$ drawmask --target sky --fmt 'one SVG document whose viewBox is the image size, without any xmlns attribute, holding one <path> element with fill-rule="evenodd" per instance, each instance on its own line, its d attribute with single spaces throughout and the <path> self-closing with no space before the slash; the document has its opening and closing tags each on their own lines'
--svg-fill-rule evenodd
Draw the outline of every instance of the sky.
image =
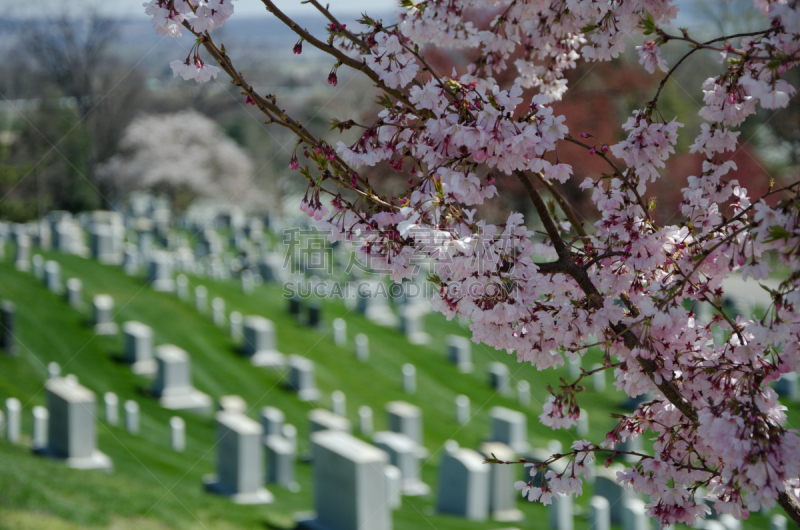
<svg viewBox="0 0 800 530">
<path fill-rule="evenodd" d="M 69 0 L 70 10 L 87 9 L 94 6 L 99 7 L 100 12 L 107 15 L 125 17 L 145 17 L 142 6 L 142 0 Z M 349 15 L 357 15 L 363 12 L 374 13 L 383 13 L 397 8 L 398 4 L 397 0 L 323 0 L 322 3 L 329 3 L 331 10 L 334 14 Z M 0 7 L 5 15 L 16 16 L 35 16 L 48 12 L 55 14 L 65 5 L 64 0 L 30 0 L 26 2 L 18 2 L 14 0 L 0 0 Z M 266 10 L 261 0 L 235 0 L 235 13 L 249 16 L 266 15 Z M 301 4 L 300 0 L 275 0 L 276 5 L 283 11 L 294 15 L 314 12 L 314 7 Z"/>
</svg>

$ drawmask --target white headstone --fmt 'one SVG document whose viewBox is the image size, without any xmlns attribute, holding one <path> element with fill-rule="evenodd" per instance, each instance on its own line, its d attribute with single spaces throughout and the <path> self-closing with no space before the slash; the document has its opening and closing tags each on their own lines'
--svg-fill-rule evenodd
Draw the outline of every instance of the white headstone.
<svg viewBox="0 0 800 530">
<path fill-rule="evenodd" d="M 49 363 L 48 364 L 48 375 L 50 379 L 61 376 L 61 369 L 60 365 L 56 362 L 51 362 Z"/>
<path fill-rule="evenodd" d="M 548 505 L 548 515 L 550 528 L 554 530 L 573 530 L 574 526 L 574 518 L 573 514 L 574 508 L 574 500 L 572 495 L 561 494 L 559 499 L 554 496 L 550 505 Z"/>
<path fill-rule="evenodd" d="M 514 465 L 490 465 L 490 482 L 489 489 L 490 493 L 489 504 L 489 509 L 492 519 L 508 522 L 521 520 L 524 516 L 521 511 L 517 509 L 517 501 L 520 495 L 513 486 L 519 471 Z M 487 442 L 480 445 L 479 451 L 486 459 L 494 456 L 503 461 L 516 461 L 516 452 L 506 444 L 497 442 Z"/>
<path fill-rule="evenodd" d="M 66 283 L 66 300 L 69 306 L 75 309 L 79 310 L 83 308 L 82 293 L 82 283 L 80 279 L 76 278 L 69 278 Z"/>
<path fill-rule="evenodd" d="M 242 289 L 245 295 L 249 295 L 253 293 L 254 287 L 254 280 L 253 273 L 248 269 L 244 269 L 241 273 L 240 277 Z"/>
<path fill-rule="evenodd" d="M 459 372 L 464 373 L 470 373 L 473 369 L 473 364 L 471 358 L 471 341 L 464 337 L 451 335 L 447 337 L 448 359 L 455 364 Z"/>
<path fill-rule="evenodd" d="M 32 411 L 32 449 L 35 451 L 40 451 L 44 449 L 48 446 L 48 432 L 49 414 L 47 408 L 40 406 L 35 406 Z"/>
<path fill-rule="evenodd" d="M 402 473 L 400 469 L 393 465 L 388 465 L 383 467 L 386 483 L 387 503 L 392 510 L 399 509 L 402 505 Z"/>
<path fill-rule="evenodd" d="M 231 413 L 246 414 L 248 409 L 246 402 L 241 396 L 235 395 L 225 395 L 219 397 L 217 401 L 217 410 Z"/>
<path fill-rule="evenodd" d="M 32 257 L 33 273 L 34 277 L 40 280 L 44 280 L 44 263 L 45 263 L 44 259 L 41 255 L 37 254 Z"/>
<path fill-rule="evenodd" d="M 437 499 L 437 512 L 451 514 L 475 521 L 486 521 L 489 515 L 489 498 L 490 466 L 483 464 L 484 458 L 474 450 L 460 448 L 456 447 L 449 448 L 442 457 L 439 469 L 439 483 Z"/>
<path fill-rule="evenodd" d="M 338 432 L 351 433 L 352 429 L 350 421 L 345 418 L 325 409 L 314 409 L 308 413 L 309 426 L 310 433 L 326 430 L 332 430 Z"/>
<path fill-rule="evenodd" d="M 630 497 L 623 500 L 621 509 L 622 515 L 622 524 L 623 530 L 650 530 L 650 521 L 646 514 L 645 503 L 641 499 Z"/>
<path fill-rule="evenodd" d="M 518 381 L 516 386 L 517 390 L 517 396 L 518 402 L 520 406 L 526 406 L 530 404 L 531 397 L 530 396 L 530 386 L 529 382 L 524 380 Z"/>
<path fill-rule="evenodd" d="M 243 321 L 241 313 L 234 311 L 230 313 L 228 321 L 229 321 L 229 330 L 231 339 L 238 343 L 243 340 Z"/>
<path fill-rule="evenodd" d="M 267 482 L 274 483 L 293 491 L 299 491 L 299 486 L 295 480 L 295 474 L 294 470 L 296 455 L 296 450 L 292 443 L 281 436 L 265 436 L 265 446 L 267 458 Z"/>
<path fill-rule="evenodd" d="M 172 292 L 176 290 L 176 285 L 173 279 L 173 267 L 172 262 L 173 258 L 171 253 L 160 251 L 151 251 L 149 258 L 148 281 L 153 290 L 163 292 Z"/>
<path fill-rule="evenodd" d="M 131 365 L 131 369 L 135 374 L 142 375 L 151 375 L 157 372 L 157 364 L 153 356 L 153 331 L 149 326 L 135 321 L 129 321 L 124 323 L 122 327 L 124 344 L 124 355 L 125 361 Z"/>
<path fill-rule="evenodd" d="M 369 340 L 367 336 L 363 334 L 357 334 L 355 337 L 355 349 L 356 357 L 359 361 L 363 362 L 367 362 L 369 359 Z"/>
<path fill-rule="evenodd" d="M 15 267 L 18 271 L 27 272 L 30 268 L 30 240 L 28 234 L 18 234 L 16 238 L 15 261 Z"/>
<path fill-rule="evenodd" d="M 510 377 L 508 368 L 505 364 L 497 362 L 491 362 L 488 368 L 490 386 L 496 390 L 501 396 L 507 396 L 511 394 L 510 381 Z"/>
<path fill-rule="evenodd" d="M 770 519 L 770 530 L 787 530 L 787 520 L 785 516 L 778 514 L 774 514 Z"/>
<path fill-rule="evenodd" d="M 195 287 L 195 306 L 197 311 L 202 314 L 206 314 L 208 310 L 208 292 L 206 287 L 202 285 Z"/>
<path fill-rule="evenodd" d="M 741 530 L 742 526 L 741 521 L 737 519 L 731 514 L 721 514 L 719 517 L 719 521 L 722 525 L 724 530 Z"/>
<path fill-rule="evenodd" d="M 394 401 L 386 404 L 385 408 L 390 431 L 403 434 L 407 436 L 422 448 L 423 444 L 423 435 L 422 412 L 419 407 L 403 401 Z"/>
<path fill-rule="evenodd" d="M 527 441 L 527 417 L 521 412 L 502 407 L 493 407 L 490 411 L 490 418 L 492 429 L 490 440 L 500 442 L 509 446 L 518 454 L 525 454 L 529 451 L 530 447 Z"/>
<path fill-rule="evenodd" d="M 260 419 L 263 431 L 265 436 L 282 436 L 281 430 L 285 420 L 285 415 L 280 409 L 273 407 L 262 407 L 260 415 Z"/>
<path fill-rule="evenodd" d="M 185 422 L 181 417 L 175 416 L 170 418 L 170 441 L 172 449 L 177 452 L 184 452 L 186 443 Z"/>
<path fill-rule="evenodd" d="M 21 403 L 17 398 L 11 397 L 6 400 L 6 416 L 7 420 L 6 427 L 6 433 L 8 441 L 12 443 L 19 443 L 21 435 Z"/>
<path fill-rule="evenodd" d="M 127 400 L 124 405 L 126 430 L 131 434 L 139 434 L 139 406 L 137 402 L 131 400 Z"/>
<path fill-rule="evenodd" d="M 253 365 L 257 366 L 275 368 L 282 368 L 285 364 L 285 356 L 276 350 L 276 335 L 274 323 L 264 317 L 251 315 L 244 318 L 244 338 L 243 351 L 244 355 L 250 358 Z"/>
<path fill-rule="evenodd" d="M 118 330 L 117 325 L 112 321 L 114 304 L 112 297 L 104 294 L 94 296 L 93 301 L 94 331 L 98 335 L 115 335 Z"/>
<path fill-rule="evenodd" d="M 290 442 L 294 448 L 295 454 L 297 453 L 298 441 L 297 429 L 294 425 L 290 424 L 284 424 L 281 428 L 281 434 L 283 438 Z"/>
<path fill-rule="evenodd" d="M 403 388 L 405 393 L 410 394 L 416 394 L 416 370 L 414 365 L 406 363 L 402 366 L 403 382 Z"/>
<path fill-rule="evenodd" d="M 112 466 L 111 459 L 97 449 L 96 406 L 95 394 L 83 386 L 63 378 L 52 378 L 45 384 L 47 406 L 49 414 L 48 431 L 48 445 L 44 452 L 55 458 L 65 459 L 68 466 L 80 469 L 97 469 L 110 470 Z"/>
<path fill-rule="evenodd" d="M 415 308 L 407 307 L 400 311 L 400 321 L 399 319 L 400 330 L 411 344 L 418 345 L 427 345 L 430 341 L 430 336 L 423 331 L 423 323 L 422 319 L 423 315 Z"/>
<path fill-rule="evenodd" d="M 576 355 L 576 357 L 567 359 L 567 363 L 569 367 L 569 376 L 572 381 L 576 380 L 580 376 L 581 372 L 581 358 Z"/>
<path fill-rule="evenodd" d="M 470 401 L 467 395 L 458 395 L 455 399 L 455 412 L 456 422 L 460 425 L 465 425 L 469 422 L 471 414 L 470 409 Z"/>
<path fill-rule="evenodd" d="M 404 495 L 411 496 L 427 495 L 431 488 L 420 480 L 420 469 L 418 445 L 414 440 L 405 435 L 395 432 L 383 431 L 373 434 L 373 444 L 388 453 L 391 464 L 396 466 L 402 471 L 402 490 Z"/>
<path fill-rule="evenodd" d="M 609 501 L 604 497 L 598 496 L 594 496 L 590 498 L 589 507 L 589 515 L 590 527 L 595 530 L 611 530 L 611 523 L 610 506 Z"/>
<path fill-rule="evenodd" d="M 61 282 L 61 268 L 59 263 L 52 260 L 50 260 L 45 263 L 44 270 L 44 282 L 47 289 L 54 293 L 60 293 L 62 289 Z"/>
<path fill-rule="evenodd" d="M 347 342 L 347 325 L 345 320 L 341 318 L 336 318 L 333 322 L 333 334 L 334 344 L 341 347 L 345 346 Z"/>
<path fill-rule="evenodd" d="M 174 345 L 159 345 L 156 350 L 156 357 L 158 368 L 155 382 L 153 388 L 153 393 L 160 398 L 160 403 L 162 407 L 172 410 L 183 410 L 205 414 L 211 411 L 212 402 L 209 396 L 197 390 L 192 386 L 190 360 L 188 353 Z"/>
<path fill-rule="evenodd" d="M 188 279 L 185 275 L 181 274 L 176 277 L 176 287 L 177 295 L 180 300 L 187 301 L 189 298 L 189 283 Z"/>
<path fill-rule="evenodd" d="M 215 325 L 219 327 L 224 327 L 226 322 L 225 301 L 222 299 L 217 297 L 212 300 L 212 319 Z"/>
<path fill-rule="evenodd" d="M 105 420 L 109 425 L 116 426 L 119 421 L 119 407 L 118 409 L 119 401 L 117 395 L 111 392 L 104 393 L 104 404 Z"/>
<path fill-rule="evenodd" d="M 603 466 L 597 466 L 594 473 L 595 477 L 594 491 L 595 495 L 603 497 L 609 502 L 610 508 L 610 516 L 612 524 L 623 524 L 623 505 L 625 500 L 633 498 L 633 494 L 618 483 L 617 482 L 617 473 L 624 470 L 623 466 L 615 464 L 607 468 Z"/>
<path fill-rule="evenodd" d="M 132 244 L 127 244 L 124 250 L 123 263 L 123 269 L 125 273 L 130 276 L 136 275 L 138 271 L 139 261 L 139 252 L 136 246 Z"/>
<path fill-rule="evenodd" d="M 263 464 L 262 441 L 263 431 L 260 424 L 242 414 L 220 411 L 215 416 L 217 439 L 217 474 L 203 478 L 207 490 L 228 496 L 237 504 L 265 504 L 273 502 L 274 496 L 263 487 Z"/>
<path fill-rule="evenodd" d="M 576 432 L 579 438 L 586 438 L 589 433 L 589 421 L 588 412 L 584 409 L 580 409 L 580 413 L 578 418 L 576 422 Z"/>
<path fill-rule="evenodd" d="M 332 431 L 315 432 L 311 437 L 314 459 L 314 506 L 316 513 L 314 519 L 308 522 L 312 527 L 334 530 L 356 529 L 361 530 L 391 530 L 392 525 L 390 508 L 386 487 L 384 468 L 389 462 L 386 453 L 348 434 Z"/>
<path fill-rule="evenodd" d="M 331 397 L 332 403 L 332 411 L 336 414 L 342 416 L 346 416 L 346 397 L 344 393 L 338 390 L 333 392 Z"/>
<path fill-rule="evenodd" d="M 320 393 L 316 386 L 314 376 L 314 365 L 312 361 L 304 357 L 297 355 L 291 355 L 289 358 L 289 387 L 297 392 L 298 398 L 302 401 L 315 401 L 319 399 Z"/>
<path fill-rule="evenodd" d="M 367 436 L 371 436 L 373 432 L 374 428 L 373 415 L 372 409 L 368 406 L 362 406 L 358 408 L 359 420 L 359 430 L 361 434 Z"/>
<path fill-rule="evenodd" d="M 389 305 L 389 300 L 388 291 L 383 283 L 379 281 L 362 281 L 357 284 L 356 290 L 357 298 L 357 308 L 358 312 L 365 315 L 368 319 L 377 324 L 384 326 L 395 326 L 397 322 L 397 317 L 393 314 Z"/>
<path fill-rule="evenodd" d="M 797 372 L 790 372 L 783 374 L 779 380 L 775 382 L 775 390 L 778 394 L 780 396 L 791 402 L 797 402 L 800 398 L 800 377 Z"/>
<path fill-rule="evenodd" d="M 592 386 L 594 391 L 599 393 L 605 392 L 606 386 L 606 370 L 599 370 L 592 374 Z M 603 365 L 597 364 L 592 365 L 592 371 L 597 370 L 604 367 Z"/>
</svg>

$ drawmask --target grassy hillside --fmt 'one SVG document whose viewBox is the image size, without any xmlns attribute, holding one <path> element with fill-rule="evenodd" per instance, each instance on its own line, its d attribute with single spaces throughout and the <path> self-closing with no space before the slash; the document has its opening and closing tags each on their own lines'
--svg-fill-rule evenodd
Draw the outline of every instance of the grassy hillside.
<svg viewBox="0 0 800 530">
<path fill-rule="evenodd" d="M 300 454 L 308 450 L 306 413 L 315 406 L 299 402 L 286 387 L 282 373 L 252 367 L 240 354 L 226 331 L 195 311 L 193 304 L 150 289 L 141 278 L 126 277 L 120 269 L 73 256 L 42 253 L 62 264 L 62 278 L 79 277 L 84 284 L 84 311 L 73 310 L 59 296 L 47 291 L 33 275 L 16 271 L 9 259 L 0 264 L 0 297 L 13 300 L 17 307 L 18 358 L 0 355 L 0 400 L 15 396 L 23 402 L 23 430 L 29 443 L 31 407 L 43 404 L 48 362 L 55 361 L 101 398 L 104 392 L 113 391 L 123 400 L 136 399 L 141 407 L 141 433 L 135 436 L 99 421 L 98 448 L 112 458 L 115 468 L 113 474 L 67 469 L 62 463 L 33 455 L 25 444 L 13 445 L 0 439 L 0 528 L 292 528 L 294 513 L 312 509 L 311 465 L 298 461 L 296 471 L 301 490 L 298 494 L 267 484 L 277 501 L 268 506 L 239 506 L 203 491 L 201 479 L 216 468 L 213 418 L 179 413 L 187 422 L 187 451 L 177 454 L 170 449 L 168 421 L 175 413 L 160 408 L 156 399 L 148 395 L 150 380 L 132 374 L 127 366 L 114 360 L 122 348 L 121 337 L 96 337 L 88 323 L 91 296 L 105 292 L 115 298 L 115 322 L 138 320 L 154 328 L 155 344 L 173 343 L 191 354 L 194 386 L 215 398 L 227 394 L 240 394 L 248 404 L 250 417 L 257 418 L 261 406 L 277 406 L 298 429 Z M 474 447 L 489 433 L 488 410 L 497 405 L 520 409 L 515 400 L 497 395 L 487 384 L 486 367 L 492 360 L 508 363 L 514 381 L 525 378 L 530 382 L 533 400 L 527 409 L 530 443 L 541 446 L 554 437 L 569 445 L 570 433 L 553 433 L 537 424 L 548 381 L 558 381 L 552 371 L 541 373 L 503 353 L 473 345 L 474 374 L 460 374 L 445 358 L 445 336 L 468 332 L 438 315 L 428 315 L 425 325 L 433 340 L 429 347 L 411 346 L 399 332 L 374 325 L 340 302 L 324 301 L 324 327 L 319 331 L 311 330 L 288 315 L 280 286 L 263 285 L 250 296 L 243 294 L 237 283 L 221 283 L 190 277 L 192 285 L 206 285 L 210 298 L 222 297 L 229 311 L 263 315 L 276 323 L 278 349 L 286 354 L 299 353 L 315 361 L 317 382 L 323 396 L 319 406 L 328 407 L 332 390 L 346 392 L 348 418 L 357 426 L 357 408 L 363 404 L 373 407 L 376 430 L 388 428 L 382 406 L 390 400 L 404 399 L 423 408 L 426 445 L 432 455 L 423 465 L 422 477 L 435 491 L 430 498 L 403 498 L 403 507 L 394 512 L 394 528 L 487 529 L 509 525 L 495 522 L 475 523 L 434 513 L 438 466 L 444 441 L 453 438 L 466 447 Z M 599 440 L 612 424 L 609 413 L 617 411 L 622 396 L 590 393 L 582 400 L 590 413 L 591 438 Z M 454 397 L 463 393 L 471 398 L 473 419 L 461 428 L 454 420 Z M 518 503 L 527 516 L 519 527 L 542 528 L 546 508 L 525 502 Z M 344 349 L 333 345 L 330 323 L 336 317 L 347 318 L 349 344 Z M 402 392 L 401 366 L 409 361 L 417 367 L 417 394 L 410 396 Z M 358 332 L 369 335 L 371 358 L 367 364 L 355 360 L 353 338 Z M 767 520 L 755 515 L 743 528 L 764 528 Z M 577 516 L 576 529 L 588 528 L 587 519 Z M 791 423 L 800 425 L 797 409 L 791 409 Z M 585 507 L 587 494 L 578 502 Z"/>
</svg>

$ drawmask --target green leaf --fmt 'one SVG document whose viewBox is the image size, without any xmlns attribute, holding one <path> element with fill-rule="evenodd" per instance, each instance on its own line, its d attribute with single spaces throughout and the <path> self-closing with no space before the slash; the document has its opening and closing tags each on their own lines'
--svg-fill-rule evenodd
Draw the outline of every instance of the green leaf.
<svg viewBox="0 0 800 530">
<path fill-rule="evenodd" d="M 388 109 L 392 109 L 394 105 L 393 104 L 390 98 L 387 94 L 383 94 L 376 99 L 376 103 Z"/>
<path fill-rule="evenodd" d="M 778 225 L 774 225 L 769 227 L 769 235 L 765 242 L 773 242 L 782 239 L 786 242 L 794 235 L 782 226 Z"/>
</svg>

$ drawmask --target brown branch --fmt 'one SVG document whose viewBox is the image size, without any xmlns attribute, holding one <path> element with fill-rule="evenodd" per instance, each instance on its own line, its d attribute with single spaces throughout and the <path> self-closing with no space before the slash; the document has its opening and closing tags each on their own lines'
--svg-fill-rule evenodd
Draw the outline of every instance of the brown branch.
<svg viewBox="0 0 800 530">
<path fill-rule="evenodd" d="M 572 207 L 560 193 L 555 188 L 549 181 L 545 180 L 541 171 L 533 174 L 539 182 L 543 184 L 558 203 L 562 211 L 566 216 L 578 234 L 583 237 L 587 236 L 582 223 L 577 220 L 576 213 Z"/>
<path fill-rule="evenodd" d="M 340 50 L 316 38 L 286 15 L 270 0 L 262 0 L 262 2 L 270 13 L 274 15 L 282 22 L 298 35 L 310 44 L 337 59 L 339 62 L 363 73 L 373 81 L 376 85 L 387 93 L 399 100 L 413 109 L 413 107 L 405 94 L 395 89 L 388 87 L 380 78 L 377 73 L 367 66 L 363 60 L 360 62 L 350 57 Z"/>
<path fill-rule="evenodd" d="M 343 26 L 330 11 L 327 7 L 323 7 L 317 0 L 304 0 L 300 3 L 308 3 L 312 5 L 331 22 L 339 28 Z M 369 48 L 364 41 L 355 36 L 351 31 L 344 29 L 345 30 L 340 30 L 349 40 L 358 46 L 365 52 L 369 52 Z"/>
</svg>

